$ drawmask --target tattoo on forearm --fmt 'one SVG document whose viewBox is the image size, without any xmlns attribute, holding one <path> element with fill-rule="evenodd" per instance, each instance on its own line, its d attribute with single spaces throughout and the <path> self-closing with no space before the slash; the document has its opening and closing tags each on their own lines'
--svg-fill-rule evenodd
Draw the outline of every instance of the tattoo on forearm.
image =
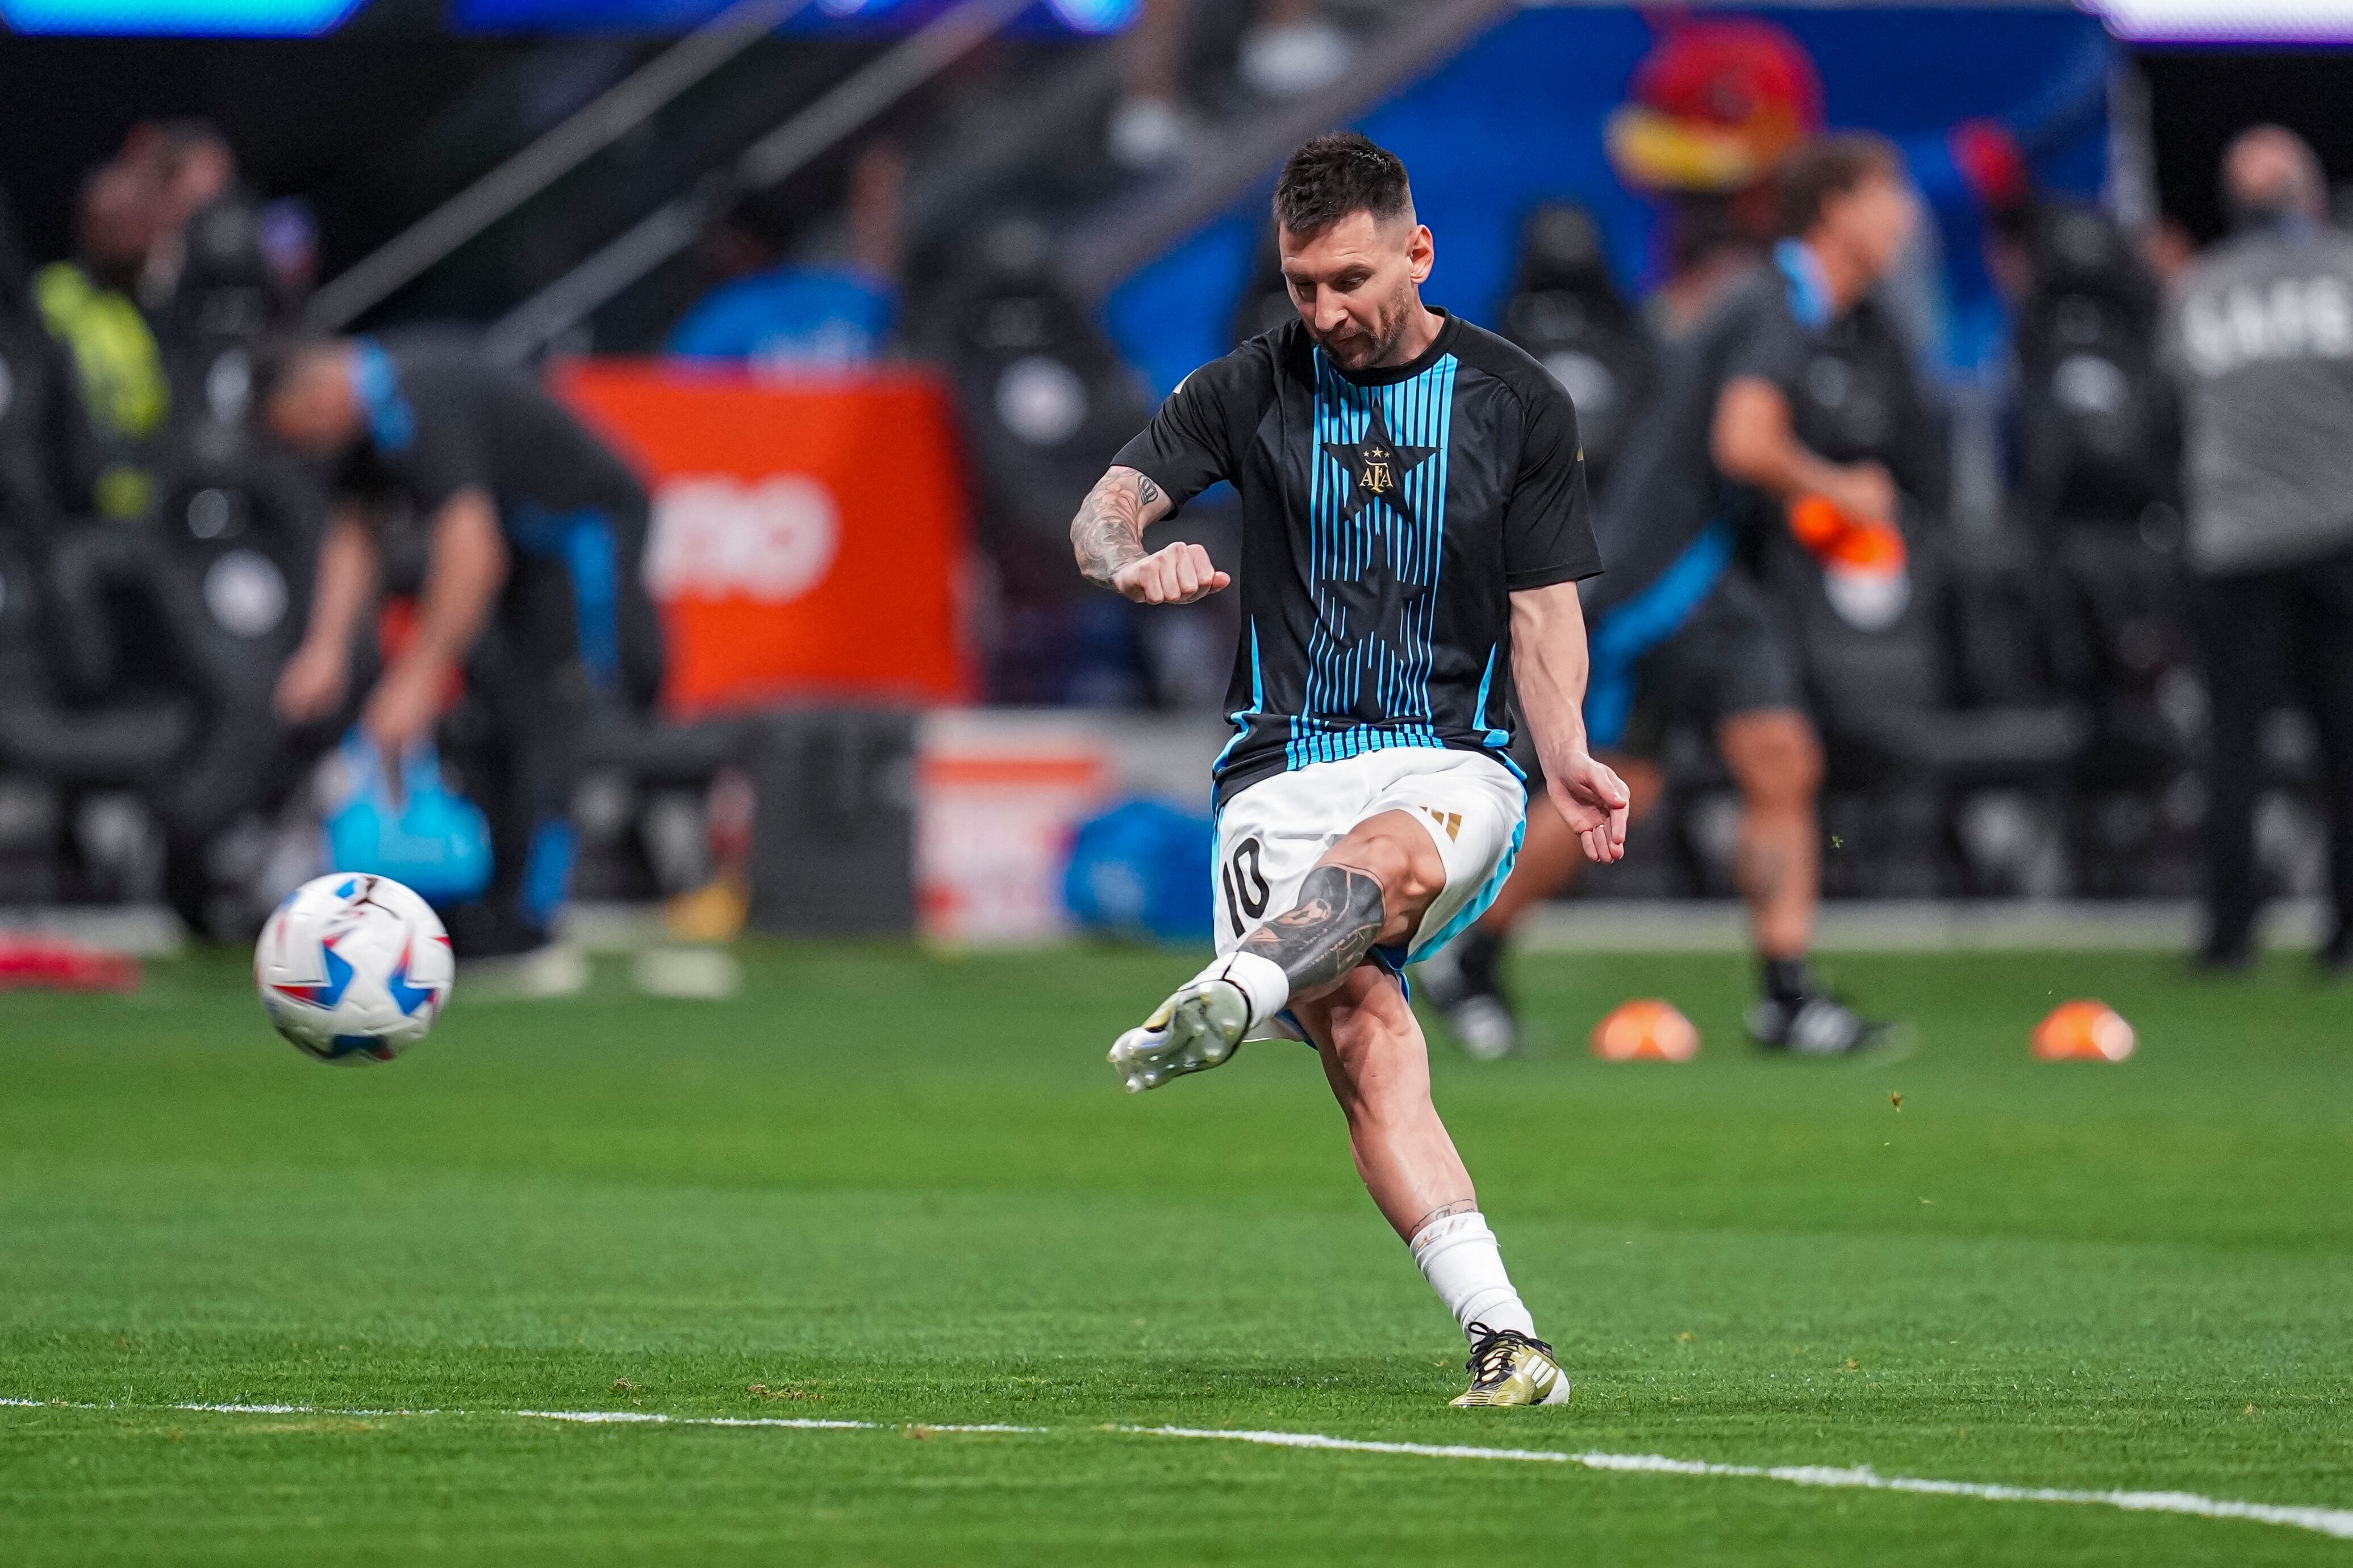
<svg viewBox="0 0 2353 1568">
<path fill-rule="evenodd" d="M 1442 1219 L 1477 1211 L 1478 1204 L 1476 1198 L 1466 1198 L 1444 1205 L 1430 1211 L 1414 1223 L 1406 1233 L 1409 1240 L 1416 1237 L 1431 1225 Z"/>
<path fill-rule="evenodd" d="M 1289 978 L 1293 999 L 1307 998 L 1335 984 L 1365 958 L 1377 942 L 1386 916 L 1380 882 L 1364 871 L 1338 865 L 1314 868 L 1304 879 L 1297 904 L 1252 932 L 1241 945 L 1275 962 Z"/>
<path fill-rule="evenodd" d="M 1077 563 L 1086 578 L 1101 586 L 1110 587 L 1118 571 L 1146 554 L 1142 545 L 1143 510 L 1158 500 L 1162 492 L 1148 478 L 1108 473 L 1090 491 L 1072 523 L 1071 537 Z"/>
</svg>

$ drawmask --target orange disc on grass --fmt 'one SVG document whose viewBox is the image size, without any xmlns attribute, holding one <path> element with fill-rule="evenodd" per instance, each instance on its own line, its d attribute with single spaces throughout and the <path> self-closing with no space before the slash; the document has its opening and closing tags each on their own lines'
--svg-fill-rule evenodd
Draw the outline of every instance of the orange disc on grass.
<svg viewBox="0 0 2353 1568">
<path fill-rule="evenodd" d="M 2033 1032 L 2032 1047 L 2036 1058 L 2046 1060 L 2079 1059 L 2121 1061 L 2132 1056 L 2137 1043 L 2132 1026 L 2107 1005 L 2095 999 L 2075 999 L 2063 1003 L 2042 1020 Z"/>
<path fill-rule="evenodd" d="M 1666 1001 L 1656 999 L 1637 999 L 1622 1004 L 1597 1025 L 1591 1038 L 1592 1052 L 1602 1059 L 1615 1061 L 1641 1060 L 1688 1061 L 1699 1051 L 1699 1034 L 1690 1020 Z"/>
</svg>

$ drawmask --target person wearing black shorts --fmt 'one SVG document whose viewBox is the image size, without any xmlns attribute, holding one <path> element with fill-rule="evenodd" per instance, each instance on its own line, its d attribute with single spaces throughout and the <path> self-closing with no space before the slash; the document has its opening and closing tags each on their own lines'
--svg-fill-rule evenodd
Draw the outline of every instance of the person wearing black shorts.
<svg viewBox="0 0 2353 1568">
<path fill-rule="evenodd" d="M 1591 742 L 1626 777 L 1637 817 L 1658 798 L 1663 783 L 1654 757 L 1665 729 L 1689 721 L 1712 733 L 1744 799 L 1737 869 L 1762 965 L 1762 997 L 1748 1020 L 1758 1043 L 1807 1054 L 1841 1054 L 1873 1042 L 1880 1029 L 1818 987 L 1807 964 L 1819 897 L 1819 795 L 1823 759 L 1778 606 L 1736 561 L 1740 529 L 1754 516 L 1808 495 L 1824 496 L 1857 522 L 1891 522 L 1897 500 L 1892 478 L 1878 464 L 1832 465 L 1804 447 L 1792 434 L 1792 395 L 1818 335 L 1887 275 L 1908 240 L 1918 213 L 1896 150 L 1876 136 L 1816 138 L 1794 152 L 1780 172 L 1784 239 L 1770 260 L 1736 277 L 1669 354 L 1658 390 L 1596 511 L 1606 574 L 1587 584 L 1593 665 L 1584 710 Z M 1422 973 L 1426 988 L 1473 1056 L 1503 1055 L 1516 1044 L 1516 1025 L 1500 984 L 1500 961 L 1509 929 L 1529 905 L 1559 890 L 1577 872 L 1576 847 L 1535 795 L 1517 874 L 1465 939 Z"/>
<path fill-rule="evenodd" d="M 268 359 L 259 406 L 281 440 L 332 465 L 338 506 L 322 551 L 310 627 L 280 679 L 280 715 L 297 724 L 332 716 L 346 700 L 352 646 L 376 587 L 380 550 L 375 529 L 386 509 L 406 508 L 428 529 L 428 554 L 414 638 L 393 657 L 360 711 L 360 728 L 391 759 L 433 736 L 455 678 L 462 674 L 476 731 L 459 782 L 489 820 L 495 871 L 486 895 L 446 912 L 460 961 L 522 959 L 548 951 L 552 921 L 567 891 L 574 847 L 567 808 L 576 739 L 595 709 L 649 710 L 662 679 L 662 638 L 640 572 L 650 512 L 646 490 L 626 464 L 528 374 L 492 363 L 462 339 L 381 342 L 365 337 L 296 344 Z M 523 990 L 544 990 L 528 962 L 512 966 Z M 547 973 L 577 975 L 577 964 L 554 964 Z"/>
</svg>

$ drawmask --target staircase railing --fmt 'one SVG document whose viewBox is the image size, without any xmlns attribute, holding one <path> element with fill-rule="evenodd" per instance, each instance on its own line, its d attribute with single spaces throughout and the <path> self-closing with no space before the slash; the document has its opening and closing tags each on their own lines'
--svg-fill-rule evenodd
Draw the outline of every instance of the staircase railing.
<svg viewBox="0 0 2353 1568">
<path fill-rule="evenodd" d="M 738 0 L 733 5 L 399 235 L 316 290 L 305 314 L 311 325 L 323 331 L 341 330 L 598 152 L 628 134 L 682 93 L 717 70 L 810 4 L 812 0 Z"/>
</svg>

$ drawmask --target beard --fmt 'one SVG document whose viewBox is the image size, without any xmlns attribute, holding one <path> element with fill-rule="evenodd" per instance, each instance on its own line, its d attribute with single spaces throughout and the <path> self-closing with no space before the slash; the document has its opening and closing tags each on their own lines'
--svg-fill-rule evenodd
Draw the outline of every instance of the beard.
<svg viewBox="0 0 2353 1568">
<path fill-rule="evenodd" d="M 1341 331 L 1326 336 L 1309 325 L 1310 335 L 1340 368 L 1356 373 L 1388 362 L 1403 334 L 1413 301 L 1410 290 L 1377 305 L 1370 327 L 1360 327 L 1354 323 Z"/>
</svg>

